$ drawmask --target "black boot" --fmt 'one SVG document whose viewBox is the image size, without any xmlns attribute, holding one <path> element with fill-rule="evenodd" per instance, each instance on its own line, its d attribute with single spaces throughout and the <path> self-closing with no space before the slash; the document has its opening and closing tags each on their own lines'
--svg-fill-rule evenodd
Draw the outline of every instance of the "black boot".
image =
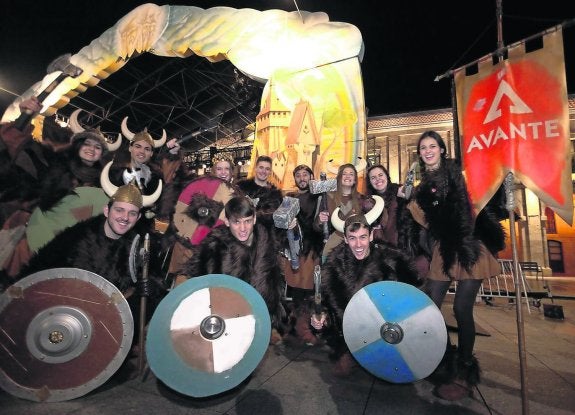
<svg viewBox="0 0 575 415">
<path fill-rule="evenodd" d="M 476 358 L 474 357 L 468 360 L 458 360 L 457 365 L 457 375 L 452 381 L 441 385 L 437 388 L 435 392 L 437 396 L 443 399 L 451 401 L 459 400 L 467 396 L 473 396 L 473 387 L 480 382 L 480 369 Z"/>
<path fill-rule="evenodd" d="M 457 346 L 450 344 L 448 344 L 444 355 L 441 361 L 429 378 L 433 383 L 438 384 L 446 383 L 455 378 L 457 374 Z"/>
</svg>

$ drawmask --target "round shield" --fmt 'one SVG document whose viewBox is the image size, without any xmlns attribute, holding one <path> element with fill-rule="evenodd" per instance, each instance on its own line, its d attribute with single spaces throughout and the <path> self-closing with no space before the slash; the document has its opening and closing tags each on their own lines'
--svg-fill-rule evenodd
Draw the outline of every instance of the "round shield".
<svg viewBox="0 0 575 415">
<path fill-rule="evenodd" d="M 186 240 L 193 245 L 198 245 L 212 229 L 217 226 L 223 224 L 223 208 L 226 202 L 234 196 L 236 191 L 233 185 L 221 179 L 211 176 L 203 176 L 192 181 L 183 189 L 178 198 L 173 219 L 174 225 L 177 230 L 178 235 Z"/>
<path fill-rule="evenodd" d="M 203 397 L 217 394 L 235 387 L 250 375 L 262 359 L 269 343 L 271 332 L 271 323 L 267 307 L 262 297 L 251 285 L 237 278 L 222 274 L 211 274 L 193 278 L 174 288 L 160 303 L 156 309 L 149 324 L 146 343 L 146 353 L 149 365 L 154 374 L 168 386 L 181 393 L 195 397 Z"/>
<path fill-rule="evenodd" d="M 30 218 L 26 231 L 27 241 L 31 251 L 35 252 L 53 239 L 57 233 L 81 221 L 100 214 L 110 199 L 100 187 L 79 187 L 74 190 L 75 193 L 64 197 L 58 204 L 48 211 L 44 212 L 38 208 L 34 210 Z"/>
<path fill-rule="evenodd" d="M 121 292 L 112 284 L 97 274 L 76 268 L 54 268 L 31 274 L 9 287 L 0 297 L 0 387 L 14 396 L 38 402 L 55 402 L 73 399 L 84 395 L 102 384 L 112 376 L 124 361 L 130 349 L 133 337 L 133 318 L 128 304 Z"/>
<path fill-rule="evenodd" d="M 401 282 L 381 281 L 366 286 L 355 293 L 345 309 L 343 320 L 344 339 L 355 359 L 367 370 L 374 375 L 387 381 L 395 383 L 407 383 L 419 380 L 428 376 L 437 368 L 445 352 L 447 341 L 447 329 L 442 315 L 439 309 L 427 295 L 415 287 Z"/>
</svg>

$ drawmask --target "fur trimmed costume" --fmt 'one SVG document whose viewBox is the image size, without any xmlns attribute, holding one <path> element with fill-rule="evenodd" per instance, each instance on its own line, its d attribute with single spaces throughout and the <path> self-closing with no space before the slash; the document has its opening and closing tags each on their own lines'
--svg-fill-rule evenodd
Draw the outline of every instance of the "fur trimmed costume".
<svg viewBox="0 0 575 415">
<path fill-rule="evenodd" d="M 445 159 L 437 170 L 423 171 L 421 183 L 415 188 L 415 194 L 408 207 L 415 221 L 428 230 L 434 241 L 429 278 L 442 280 L 471 278 L 482 279 L 499 274 L 501 268 L 493 255 L 504 247 L 505 235 L 503 228 L 487 207 L 474 219 L 472 208 L 460 166 L 453 160 Z"/>
<path fill-rule="evenodd" d="M 273 226 L 273 220 L 272 216 L 275 211 L 281 204 L 283 199 L 283 195 L 280 189 L 273 185 L 268 183 L 268 186 L 261 186 L 257 184 L 253 178 L 251 179 L 245 179 L 238 181 L 236 185 L 241 192 L 252 199 L 259 199 L 256 206 L 256 211 L 258 219 L 262 220 L 265 225 L 270 227 Z"/>
<path fill-rule="evenodd" d="M 123 292 L 133 285 L 129 272 L 128 263 L 131 244 L 135 234 L 132 230 L 117 240 L 106 237 L 104 230 L 105 217 L 103 214 L 87 220 L 66 229 L 57 235 L 46 245 L 39 250 L 31 259 L 28 264 L 22 271 L 19 279 L 41 270 L 62 267 L 78 268 L 93 272 L 108 280 Z"/>
<path fill-rule="evenodd" d="M 278 260 L 279 255 L 274 236 L 259 221 L 254 225 L 253 234 L 253 240 L 250 246 L 238 241 L 232 234 L 228 227 L 223 225 L 215 228 L 204 238 L 200 244 L 193 247 L 192 255 L 181 272 L 190 278 L 210 274 L 225 274 L 239 278 L 253 286 L 263 298 L 272 318 L 272 324 L 281 322 L 285 314 L 281 301 L 283 278 Z"/>
<path fill-rule="evenodd" d="M 332 319 L 331 329 L 336 331 L 331 333 L 334 352 L 337 357 L 347 350 L 346 346 L 341 333 L 344 311 L 353 295 L 362 288 L 372 283 L 380 281 L 398 281 L 418 286 L 418 276 L 413 262 L 399 250 L 387 244 L 370 244 L 370 254 L 363 260 L 356 259 L 348 245 L 344 243 L 339 245 L 332 250 L 327 261 L 322 267 L 322 291 L 323 297 L 322 301 Z"/>
<path fill-rule="evenodd" d="M 130 307 L 134 322 L 134 338 L 137 339 L 140 325 L 140 300 L 142 296 L 148 297 L 148 302 L 146 322 L 152 317 L 154 311 L 166 292 L 161 282 L 150 273 L 147 283 L 137 285 L 133 283 L 129 271 L 129 258 L 132 241 L 137 233 L 132 229 L 118 239 L 111 239 L 105 235 L 104 224 L 107 218 L 103 214 L 78 223 L 66 229 L 57 235 L 34 255 L 18 277 L 20 279 L 39 271 L 47 269 L 64 267 L 77 268 L 92 272 L 106 279 L 120 290 L 124 295 Z"/>
</svg>

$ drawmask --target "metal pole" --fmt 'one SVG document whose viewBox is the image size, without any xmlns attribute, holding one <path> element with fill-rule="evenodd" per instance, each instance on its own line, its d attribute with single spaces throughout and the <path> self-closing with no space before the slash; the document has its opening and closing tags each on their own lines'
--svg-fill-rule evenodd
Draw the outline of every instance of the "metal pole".
<svg viewBox="0 0 575 415">
<path fill-rule="evenodd" d="M 522 414 L 527 415 L 529 412 L 529 408 L 527 392 L 527 373 L 525 343 L 524 324 L 522 313 L 521 303 L 522 291 L 519 279 L 521 274 L 517 254 L 517 247 L 515 229 L 515 217 L 514 210 L 515 206 L 514 189 L 514 178 L 513 173 L 509 172 L 505 178 L 505 186 L 507 203 L 506 204 L 509 216 L 510 230 L 510 235 L 512 246 L 512 254 L 514 275 L 515 297 L 516 314 L 517 320 L 518 349 L 520 368 L 521 391 L 522 403 Z M 504 48 L 502 18 L 502 0 L 496 0 L 497 32 L 497 58 L 498 62 L 503 58 Z"/>
<path fill-rule="evenodd" d="M 514 187 L 514 180 L 513 173 L 509 172 L 507 175 L 504 182 L 506 194 L 506 207 L 509 215 L 510 231 L 510 235 L 512 246 L 513 272 L 515 291 L 515 300 L 517 321 L 518 343 L 520 370 L 521 386 L 522 408 L 522 414 L 529 414 L 526 382 L 527 378 L 526 367 L 525 337 L 524 332 L 524 324 L 522 314 L 521 304 L 522 290 L 520 285 L 519 276 L 521 275 L 517 255 L 514 208 L 515 208 Z"/>
</svg>

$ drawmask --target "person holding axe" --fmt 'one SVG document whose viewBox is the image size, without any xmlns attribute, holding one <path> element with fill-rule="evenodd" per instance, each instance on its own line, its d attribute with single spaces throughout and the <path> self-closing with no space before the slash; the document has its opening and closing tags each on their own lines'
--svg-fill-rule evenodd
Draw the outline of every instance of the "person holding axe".
<svg viewBox="0 0 575 415">
<path fill-rule="evenodd" d="M 286 282 L 286 299 L 291 300 L 290 306 L 290 321 L 293 326 L 289 329 L 294 332 L 297 338 L 308 345 L 316 345 L 319 341 L 318 337 L 312 332 L 309 322 L 310 314 L 308 306 L 314 295 L 314 267 L 320 264 L 320 259 L 322 247 L 322 233 L 317 231 L 313 225 L 319 194 L 310 193 L 309 183 L 314 177 L 312 169 L 304 164 L 296 166 L 293 173 L 295 183 L 298 191 L 286 193 L 286 198 L 296 198 L 299 203 L 299 210 L 296 214 L 296 218 L 290 226 L 297 233 L 301 248 L 298 253 L 297 270 L 293 266 L 293 262 L 284 257 L 280 259 Z"/>
<path fill-rule="evenodd" d="M 109 197 L 109 201 L 103 208 L 102 214 L 78 223 L 62 231 L 33 255 L 27 266 L 23 268 L 17 279 L 18 280 L 39 271 L 54 268 L 77 268 L 96 273 L 106 279 L 120 290 L 124 295 L 134 316 L 135 332 L 144 325 L 138 325 L 138 313 L 141 297 L 146 296 L 151 302 L 146 318 L 150 319 L 155 308 L 167 292 L 163 286 L 162 280 L 155 276 L 146 280 L 141 279 L 134 283 L 128 269 L 128 260 L 133 240 L 137 233 L 135 227 L 140 217 L 142 208 L 154 204 L 161 193 L 161 184 L 152 195 L 143 196 L 135 184 L 131 184 L 115 187 L 103 173 L 101 179 L 103 189 Z"/>
<path fill-rule="evenodd" d="M 344 235 L 344 243 L 335 247 L 331 252 L 321 271 L 321 287 L 323 311 L 320 315 L 314 313 L 311 318 L 311 325 L 317 330 L 324 330 L 324 337 L 332 350 L 332 357 L 336 360 L 334 375 L 343 377 L 349 375 L 354 365 L 354 360 L 344 340 L 342 326 L 345 308 L 355 293 L 367 285 L 375 282 L 387 280 L 398 281 L 418 286 L 418 276 L 413 262 L 403 252 L 389 244 L 373 244 L 373 223 L 380 215 L 383 209 L 383 199 L 375 195 L 375 206 L 365 214 L 351 214 L 344 221 L 338 216 L 339 208 L 336 208 L 331 218 L 334 228 Z"/>
<path fill-rule="evenodd" d="M 335 229 L 329 224 L 331 214 L 339 207 L 338 211 L 341 219 L 345 220 L 348 216 L 365 212 L 368 208 L 367 203 L 367 198 L 357 190 L 358 178 L 358 174 L 354 165 L 350 163 L 346 163 L 339 167 L 336 179 L 337 185 L 336 190 L 325 193 L 325 202 L 320 201 L 320 206 L 326 206 L 326 208 L 320 208 L 314 222 L 314 226 L 317 231 L 323 231 L 324 227 L 329 227 L 329 236 L 324 246 L 322 254 L 322 260 L 325 261 L 332 250 L 343 241 L 343 234 Z"/>
<path fill-rule="evenodd" d="M 405 224 L 409 222 L 409 216 L 412 216 L 407 209 L 407 200 L 403 197 L 398 197 L 398 193 L 400 188 L 399 184 L 392 182 L 388 171 L 382 164 L 377 164 L 369 167 L 367 171 L 366 180 L 366 187 L 368 196 L 379 195 L 384 199 L 385 205 L 382 213 L 374 224 L 374 243 L 388 243 L 403 250 L 414 258 L 420 277 L 424 278 L 427 274 L 431 257 L 431 253 L 428 244 L 418 243 L 413 243 L 409 244 L 410 239 L 408 235 L 409 229 Z M 415 175 L 411 169 L 403 188 L 407 188 L 410 184 L 409 175 Z M 421 242 L 426 240 L 427 234 L 421 231 L 422 237 Z M 413 232 L 421 232 L 418 230 Z"/>
<path fill-rule="evenodd" d="M 167 135 L 164 129 L 161 138 L 156 139 L 144 128 L 141 132 L 133 133 L 128 126 L 128 116 L 122 120 L 121 129 L 122 135 L 130 142 L 126 152 L 125 146 L 116 152 L 113 160 L 110 164 L 109 173 L 110 181 L 117 186 L 133 182 L 139 188 L 143 195 L 150 195 L 155 191 L 160 181 L 165 185 L 171 185 L 182 162 L 180 155 L 180 145 L 177 139 L 173 138 L 167 141 Z M 154 246 L 154 251 L 161 251 L 163 235 L 169 225 L 167 218 L 157 214 L 158 210 L 165 209 L 164 199 L 167 195 L 163 193 L 156 205 L 143 208 L 143 218 L 137 223 L 138 233 L 150 233 L 152 246 Z M 160 255 L 150 262 L 152 267 L 161 268 Z M 173 201 L 170 197 L 168 203 Z"/>
</svg>

